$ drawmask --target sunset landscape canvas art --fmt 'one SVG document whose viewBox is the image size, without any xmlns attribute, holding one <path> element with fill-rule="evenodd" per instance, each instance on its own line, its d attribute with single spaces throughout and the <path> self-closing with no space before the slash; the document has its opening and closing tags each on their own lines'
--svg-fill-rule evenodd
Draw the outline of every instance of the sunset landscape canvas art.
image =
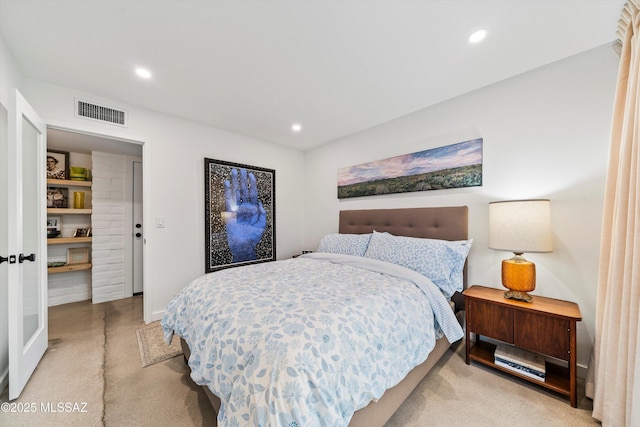
<svg viewBox="0 0 640 427">
<path fill-rule="evenodd" d="M 482 186 L 483 138 L 477 138 L 472 140 L 398 156 L 345 168 L 338 169 L 338 198 L 345 198 L 398 193 L 467 187 Z"/>
</svg>

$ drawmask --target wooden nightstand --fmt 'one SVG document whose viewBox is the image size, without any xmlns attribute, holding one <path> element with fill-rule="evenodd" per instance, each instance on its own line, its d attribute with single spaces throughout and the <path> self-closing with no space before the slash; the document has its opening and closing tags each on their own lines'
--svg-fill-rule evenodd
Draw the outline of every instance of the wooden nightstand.
<svg viewBox="0 0 640 427">
<path fill-rule="evenodd" d="M 464 291 L 466 316 L 466 363 L 470 365 L 471 359 L 568 396 L 572 407 L 577 407 L 576 368 L 576 323 L 582 319 L 578 304 L 534 295 L 534 301 L 530 303 L 503 298 L 504 290 L 477 286 L 473 286 Z M 567 367 L 547 362 L 545 382 L 539 381 L 494 364 L 495 345 L 480 340 L 480 335 L 513 345 L 519 348 L 562 360 L 568 363 Z M 473 344 L 470 338 L 472 333 L 476 333 L 476 340 Z"/>
</svg>

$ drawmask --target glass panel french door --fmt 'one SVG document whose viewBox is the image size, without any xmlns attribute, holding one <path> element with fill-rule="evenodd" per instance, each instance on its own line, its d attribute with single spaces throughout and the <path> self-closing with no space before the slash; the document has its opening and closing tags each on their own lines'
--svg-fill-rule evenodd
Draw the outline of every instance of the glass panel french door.
<svg viewBox="0 0 640 427">
<path fill-rule="evenodd" d="M 47 303 L 40 296 L 40 284 L 43 280 L 36 256 L 45 257 L 45 253 L 41 252 L 38 247 L 44 225 L 41 220 L 40 210 L 41 198 L 40 183 L 42 176 L 39 165 L 34 159 L 38 159 L 39 143 L 39 130 L 23 116 L 22 123 L 22 244 L 23 248 L 22 265 L 23 300 L 22 298 L 23 336 L 22 343 L 25 347 L 41 326 L 42 320 L 41 316 L 42 306 Z M 35 258 L 33 260 L 25 257 Z"/>
<path fill-rule="evenodd" d="M 48 333 L 47 320 L 46 224 L 45 189 L 46 185 L 45 170 L 46 136 L 44 123 L 16 89 L 9 111 L 7 163 L 8 231 L 8 252 L 13 258 L 7 267 L 8 287 L 8 334 L 9 356 L 9 399 L 13 400 L 19 396 L 45 351 L 47 347 Z"/>
<path fill-rule="evenodd" d="M 9 258 L 9 246 L 8 239 L 4 237 L 8 235 L 9 231 L 8 210 L 9 208 L 7 188 L 8 189 L 8 124 L 9 119 L 8 106 L 0 102 L 0 237 L 0 270 L 0 313 L 3 313 L 0 317 L 0 390 L 4 387 L 8 381 L 8 319 L 6 313 L 8 313 L 8 280 Z"/>
</svg>

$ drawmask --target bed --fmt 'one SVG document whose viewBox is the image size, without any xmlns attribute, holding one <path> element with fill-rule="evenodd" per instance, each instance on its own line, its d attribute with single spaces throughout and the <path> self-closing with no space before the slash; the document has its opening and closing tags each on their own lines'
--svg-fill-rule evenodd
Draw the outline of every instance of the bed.
<svg viewBox="0 0 640 427">
<path fill-rule="evenodd" d="M 461 207 L 355 210 L 343 210 L 339 216 L 339 234 L 325 236 L 316 252 L 291 259 L 219 271 L 196 279 L 172 300 L 162 320 L 166 341 L 179 334 L 193 382 L 202 386 L 218 415 L 218 425 L 327 425 L 380 426 L 385 423 L 452 344 L 462 338 L 463 334 L 451 307 L 466 280 L 466 259 L 471 243 L 468 239 L 468 209 Z M 441 251 L 455 258 L 455 267 L 444 269 L 431 261 L 415 263 L 415 257 L 396 261 L 396 257 L 408 243 L 421 249 Z M 428 273 L 435 276 L 432 281 L 424 276 Z"/>
</svg>

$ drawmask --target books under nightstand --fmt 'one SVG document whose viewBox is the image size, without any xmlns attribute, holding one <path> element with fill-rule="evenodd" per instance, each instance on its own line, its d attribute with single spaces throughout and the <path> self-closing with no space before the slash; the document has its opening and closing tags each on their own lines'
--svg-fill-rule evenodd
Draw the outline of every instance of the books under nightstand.
<svg viewBox="0 0 640 427">
<path fill-rule="evenodd" d="M 496 345 L 494 356 L 494 364 L 534 379 L 544 382 L 546 375 L 545 359 L 538 354 L 521 349 L 502 343 Z"/>
</svg>

